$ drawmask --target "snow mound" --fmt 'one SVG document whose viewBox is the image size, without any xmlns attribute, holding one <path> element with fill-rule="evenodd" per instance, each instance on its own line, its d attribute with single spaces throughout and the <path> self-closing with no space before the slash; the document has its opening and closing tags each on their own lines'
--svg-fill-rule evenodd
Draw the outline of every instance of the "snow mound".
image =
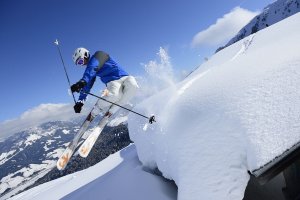
<svg viewBox="0 0 300 200">
<path fill-rule="evenodd" d="M 154 174 L 151 171 L 144 168 L 139 161 L 137 155 L 135 145 L 131 145 L 110 156 L 101 162 L 89 168 L 40 185 L 17 195 L 11 198 L 13 200 L 28 200 L 41 199 L 45 200 L 62 199 L 66 200 L 81 199 L 110 199 L 151 200 L 155 199 L 164 200 L 172 200 L 176 199 L 177 191 L 176 185 L 166 181 L 161 177 Z"/>
<path fill-rule="evenodd" d="M 240 41 L 217 53 L 207 62 L 185 80 L 173 87 L 163 91 L 140 104 L 135 109 L 139 112 L 144 113 L 149 116 L 154 113 L 158 122 L 146 127 L 146 120 L 133 114 L 129 115 L 128 124 L 131 139 L 135 142 L 141 162 L 146 166 L 159 169 L 165 177 L 174 180 L 178 187 L 178 200 L 207 199 L 242 200 L 249 177 L 248 170 L 252 171 L 267 163 L 300 141 L 300 46 L 300 14 L 296 14 L 290 17 Z"/>
</svg>

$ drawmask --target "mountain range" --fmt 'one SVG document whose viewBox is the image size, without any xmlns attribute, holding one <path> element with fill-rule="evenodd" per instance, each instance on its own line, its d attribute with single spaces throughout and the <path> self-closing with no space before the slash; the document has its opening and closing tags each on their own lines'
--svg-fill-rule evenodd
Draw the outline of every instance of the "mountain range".
<svg viewBox="0 0 300 200">
<path fill-rule="evenodd" d="M 97 163 L 113 153 L 128 145 L 131 142 L 129 138 L 128 131 L 126 123 L 122 123 L 116 126 L 107 126 L 97 141 L 89 156 L 85 159 L 75 155 L 68 165 L 65 170 L 59 172 L 56 168 L 56 162 L 59 156 L 67 145 L 73 138 L 73 136 L 78 130 L 83 119 L 75 119 L 68 121 L 56 121 L 44 123 L 38 126 L 30 128 L 15 134 L 0 143 L 0 169 L 0 194 L 4 195 L 8 193 L 15 194 L 23 190 L 63 176 L 89 167 Z M 93 129 L 92 127 L 86 134 L 88 135 Z M 90 126 L 94 127 L 95 123 Z"/>
</svg>

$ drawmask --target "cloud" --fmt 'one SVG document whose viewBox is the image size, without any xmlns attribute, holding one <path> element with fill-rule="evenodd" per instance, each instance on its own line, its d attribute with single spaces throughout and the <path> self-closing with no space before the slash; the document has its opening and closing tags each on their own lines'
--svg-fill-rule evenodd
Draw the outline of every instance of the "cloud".
<svg viewBox="0 0 300 200">
<path fill-rule="evenodd" d="M 206 29 L 196 34 L 193 39 L 191 45 L 193 47 L 204 45 L 216 47 L 219 45 L 223 45 L 224 43 L 228 41 L 237 34 L 239 30 L 240 30 L 252 19 L 258 14 L 258 12 L 254 12 L 244 9 L 240 7 L 236 7 L 230 12 L 226 14 L 221 18 L 217 19 L 216 23 L 212 25 Z"/>
<path fill-rule="evenodd" d="M 4 138 L 9 136 L 17 132 L 33 126 L 36 126 L 43 123 L 51 121 L 62 121 L 67 120 L 80 115 L 76 115 L 73 110 L 73 106 L 69 104 L 40 104 L 40 105 L 29 110 L 25 112 L 19 117 L 15 119 L 5 121 L 0 123 L 0 138 Z"/>
</svg>

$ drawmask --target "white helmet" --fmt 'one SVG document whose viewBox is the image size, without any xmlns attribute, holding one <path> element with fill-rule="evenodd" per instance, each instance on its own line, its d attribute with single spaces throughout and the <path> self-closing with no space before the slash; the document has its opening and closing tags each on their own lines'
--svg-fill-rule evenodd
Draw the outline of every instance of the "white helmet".
<svg viewBox="0 0 300 200">
<path fill-rule="evenodd" d="M 86 49 L 82 47 L 78 48 L 77 48 L 74 53 L 72 57 L 73 60 L 76 65 L 76 61 L 80 58 L 84 58 L 88 59 L 90 56 L 89 51 Z"/>
</svg>

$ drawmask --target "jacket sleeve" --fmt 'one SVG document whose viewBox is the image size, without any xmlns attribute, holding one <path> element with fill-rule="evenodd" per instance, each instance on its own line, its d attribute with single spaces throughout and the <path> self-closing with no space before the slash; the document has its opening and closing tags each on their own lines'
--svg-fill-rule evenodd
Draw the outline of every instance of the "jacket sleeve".
<svg viewBox="0 0 300 200">
<path fill-rule="evenodd" d="M 79 101 L 85 101 L 87 94 L 83 93 L 85 92 L 89 92 L 92 87 L 94 83 L 95 82 L 98 65 L 99 64 L 98 60 L 93 57 L 92 57 L 86 68 L 86 69 L 81 80 L 82 80 L 86 83 L 85 87 L 84 87 L 82 92 L 80 92 Z"/>
<path fill-rule="evenodd" d="M 96 77 L 95 77 L 86 85 L 85 86 L 82 91 L 81 91 L 79 96 L 78 101 L 82 102 L 86 100 L 87 94 L 83 92 L 90 92 L 90 91 L 93 86 L 96 79 Z"/>
<path fill-rule="evenodd" d="M 87 84 L 95 77 L 96 77 L 97 70 L 99 63 L 99 62 L 96 58 L 92 57 L 86 68 L 86 69 L 81 80 L 84 80 Z"/>
</svg>

